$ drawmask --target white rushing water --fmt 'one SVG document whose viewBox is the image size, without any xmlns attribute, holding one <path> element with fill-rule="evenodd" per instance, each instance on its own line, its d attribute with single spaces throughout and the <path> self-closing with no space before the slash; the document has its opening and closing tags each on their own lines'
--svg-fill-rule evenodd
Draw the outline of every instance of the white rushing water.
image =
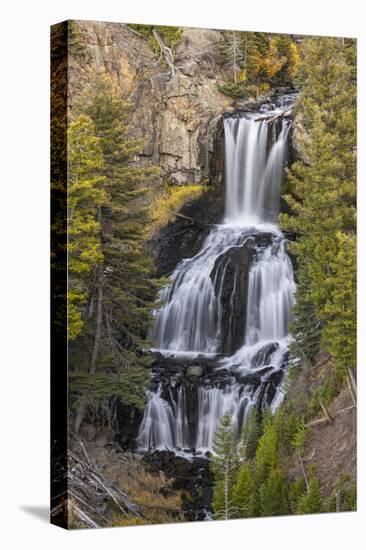
<svg viewBox="0 0 366 550">
<path fill-rule="evenodd" d="M 158 344 L 157 350 L 163 353 L 180 354 L 189 353 L 193 354 L 204 353 L 211 354 L 217 352 L 220 344 L 220 295 L 215 295 L 215 280 L 211 279 L 210 275 L 218 258 L 232 248 L 242 246 L 249 237 L 240 227 L 232 227 L 228 225 L 218 225 L 211 232 L 205 241 L 201 251 L 195 257 L 181 261 L 172 275 L 173 284 L 165 287 L 159 294 L 159 301 L 164 304 L 162 308 L 155 312 L 155 322 L 152 337 Z"/>
<path fill-rule="evenodd" d="M 272 136 L 269 136 L 269 124 L 265 121 L 256 121 L 258 113 L 245 118 L 229 118 L 224 121 L 225 137 L 226 179 L 227 184 L 226 195 L 226 222 L 258 226 L 266 221 L 275 222 L 278 212 L 279 199 L 287 137 L 290 126 L 290 121 L 284 121 L 279 137 L 275 136 L 276 126 L 272 126 Z M 270 137 L 274 142 L 269 154 L 266 149 Z M 246 161 L 243 162 L 242 151 L 246 151 Z"/>
<path fill-rule="evenodd" d="M 288 325 L 294 300 L 295 287 L 292 266 L 285 250 L 285 241 L 276 224 L 290 121 L 284 118 L 280 123 L 281 127 L 266 120 L 258 120 L 260 113 L 224 119 L 226 201 L 224 222 L 214 227 L 196 256 L 180 261 L 171 277 L 172 282 L 161 290 L 159 297 L 160 308 L 155 311 L 155 324 L 151 335 L 156 343 L 156 350 L 166 356 L 178 357 L 217 356 L 217 382 L 214 377 L 190 390 L 183 384 L 174 390 L 159 383 L 149 394 L 137 442 L 142 451 L 170 449 L 177 452 L 193 450 L 200 454 L 212 449 L 213 437 L 220 419 L 226 412 L 232 416 L 234 426 L 239 434 L 252 407 L 259 404 L 277 406 L 280 401 L 280 388 L 278 383 L 269 397 L 270 378 L 283 369 L 289 344 Z M 246 246 L 250 240 L 263 234 L 267 235 L 267 245 L 256 244 L 249 273 L 246 306 L 246 324 L 241 343 L 229 357 L 220 356 L 223 308 L 232 308 L 237 283 L 236 279 L 232 292 L 232 299 L 223 303 L 221 299 L 226 267 L 218 280 L 218 270 L 214 270 L 217 261 L 232 249 Z M 197 391 L 195 419 L 188 403 L 186 391 Z M 245 376 L 259 373 L 259 382 L 245 380 Z M 226 372 L 228 377 L 220 378 L 220 372 Z M 268 234 L 273 236 L 268 242 Z"/>
</svg>

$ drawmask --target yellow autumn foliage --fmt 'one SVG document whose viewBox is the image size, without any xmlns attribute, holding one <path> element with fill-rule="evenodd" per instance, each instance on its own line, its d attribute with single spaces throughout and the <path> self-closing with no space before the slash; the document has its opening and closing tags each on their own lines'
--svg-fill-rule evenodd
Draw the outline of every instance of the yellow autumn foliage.
<svg viewBox="0 0 366 550">
<path fill-rule="evenodd" d="M 301 60 L 298 48 L 296 44 L 292 42 L 289 46 L 288 51 L 288 72 L 291 77 L 294 77 L 297 73 L 298 72 Z"/>
<path fill-rule="evenodd" d="M 197 199 L 208 189 L 202 185 L 185 185 L 183 186 L 171 186 L 165 189 L 163 194 L 157 196 L 153 202 L 151 207 L 152 221 L 152 233 L 154 233 L 163 227 L 174 221 L 185 203 Z"/>
</svg>

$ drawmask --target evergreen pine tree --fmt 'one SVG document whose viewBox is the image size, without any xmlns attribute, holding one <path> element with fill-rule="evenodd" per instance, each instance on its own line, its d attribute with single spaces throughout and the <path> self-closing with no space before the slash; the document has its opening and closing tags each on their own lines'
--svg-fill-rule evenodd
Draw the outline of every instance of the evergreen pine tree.
<svg viewBox="0 0 366 550">
<path fill-rule="evenodd" d="M 356 323 L 357 319 L 356 304 L 356 281 L 357 275 L 356 252 L 356 239 L 355 235 L 349 235 L 341 232 L 337 232 L 335 237 L 337 242 L 337 253 L 334 257 L 329 267 L 333 274 L 332 281 L 332 289 L 328 300 L 324 307 L 324 315 L 327 319 L 323 333 L 323 338 L 330 352 L 335 357 L 335 363 L 339 370 L 344 372 L 345 367 L 353 368 L 356 367 Z"/>
<path fill-rule="evenodd" d="M 297 45 L 292 39 L 290 35 L 272 35 L 268 33 L 223 31 L 223 41 L 221 49 L 224 61 L 231 67 L 233 77 L 219 89 L 230 96 L 259 95 L 268 92 L 271 86 L 284 85 L 291 85 L 299 67 L 300 59 Z"/>
<path fill-rule="evenodd" d="M 210 463 L 210 466 L 214 476 L 214 494 L 213 501 L 214 519 L 229 519 L 235 516 L 235 510 L 233 507 L 233 486 L 239 462 L 239 456 L 235 436 L 233 430 L 231 417 L 226 414 L 222 418 L 215 434 L 213 445 L 213 456 Z"/>
<path fill-rule="evenodd" d="M 306 494 L 306 487 L 305 482 L 303 476 L 295 481 L 290 485 L 288 493 L 289 493 L 289 509 L 292 514 L 297 513 L 298 503 L 300 499 Z"/>
<path fill-rule="evenodd" d="M 68 339 L 73 341 L 80 333 L 84 323 L 82 315 L 82 308 L 85 304 L 90 286 L 90 275 L 94 266 L 101 263 L 103 259 L 100 238 L 101 227 L 97 215 L 97 210 L 107 197 L 103 187 L 106 179 L 101 175 L 103 168 L 103 156 L 100 141 L 94 134 L 94 125 L 89 117 L 82 115 L 70 124 L 68 132 L 68 183 L 67 206 L 68 244 Z"/>
<path fill-rule="evenodd" d="M 243 440 L 245 451 L 245 456 L 247 460 L 252 460 L 255 456 L 258 445 L 259 440 L 262 434 L 262 428 L 260 416 L 258 410 L 255 408 L 253 408 L 244 427 L 243 432 Z"/>
<path fill-rule="evenodd" d="M 255 516 L 257 512 L 257 507 L 256 488 L 255 477 L 253 473 L 251 465 L 246 461 L 240 467 L 236 481 L 233 490 L 232 503 L 232 507 L 234 511 L 234 517 L 242 518 Z"/>
<path fill-rule="evenodd" d="M 297 274 L 296 303 L 293 308 L 293 320 L 290 324 L 290 330 L 293 337 L 293 341 L 290 346 L 290 352 L 291 358 L 299 358 L 306 363 L 311 365 L 320 348 L 321 330 L 321 325 L 317 317 L 315 304 L 311 297 L 310 277 L 306 269 L 299 267 Z"/>
<path fill-rule="evenodd" d="M 150 220 L 147 205 L 147 195 L 149 191 L 145 184 L 156 172 L 156 168 L 144 169 L 133 165 L 132 160 L 141 147 L 141 141 L 129 139 L 126 134 L 129 106 L 121 97 L 112 79 L 100 73 L 94 75 L 86 95 L 85 111 L 94 122 L 96 133 L 101 143 L 104 160 L 104 173 L 107 183 L 108 199 L 99 212 L 102 229 L 102 248 L 104 259 L 104 266 L 95 272 L 95 332 L 94 345 L 95 359 L 101 367 L 104 359 L 108 365 L 112 361 L 118 369 L 122 369 L 142 365 L 144 361 L 138 351 L 141 347 L 151 318 L 151 311 L 156 290 L 156 284 L 152 276 L 153 270 L 152 257 L 143 249 Z M 99 355 L 98 350 L 103 346 L 104 353 Z"/>
<path fill-rule="evenodd" d="M 341 369 L 355 365 L 355 255 L 354 250 L 356 178 L 356 95 L 354 42 L 336 38 L 305 39 L 303 46 L 304 56 L 298 78 L 301 94 L 297 114 L 303 125 L 305 131 L 299 138 L 303 158 L 292 165 L 289 177 L 289 192 L 285 197 L 291 209 L 291 214 L 281 214 L 280 220 L 284 228 L 296 232 L 298 236 L 297 241 L 290 245 L 299 263 L 299 272 L 308 290 L 302 289 L 299 301 L 306 295 L 306 301 L 311 300 L 315 309 L 314 316 L 321 324 L 321 345 L 332 350 L 335 364 Z M 350 276 L 347 281 L 347 270 Z"/>
<path fill-rule="evenodd" d="M 300 66 L 300 57 L 297 44 L 292 38 L 292 36 L 287 34 L 277 34 L 272 37 L 274 55 L 277 60 L 277 67 L 274 75 L 276 83 L 282 86 L 292 85 Z"/>
<path fill-rule="evenodd" d="M 278 448 L 279 444 L 278 437 L 278 432 L 272 418 L 268 416 L 264 423 L 264 427 L 263 434 L 260 439 L 259 442 L 255 457 L 255 461 L 256 477 L 258 485 L 261 485 L 266 482 L 270 472 L 278 467 Z"/>
<path fill-rule="evenodd" d="M 260 487 L 260 510 L 262 516 L 268 516 L 283 515 L 287 514 L 289 510 L 288 503 L 287 487 L 282 474 L 278 469 L 272 469 L 269 474 L 267 481 Z"/>
<path fill-rule="evenodd" d="M 302 514 L 321 513 L 323 511 L 323 498 L 321 493 L 320 482 L 318 478 L 314 474 L 309 481 L 309 488 L 308 492 L 301 496 L 298 502 L 297 513 Z"/>
<path fill-rule="evenodd" d="M 75 142 L 84 147 L 83 151 L 75 150 L 75 165 L 84 156 L 89 159 L 87 168 L 91 168 L 97 142 L 100 162 L 97 167 L 98 183 L 103 182 L 102 191 L 95 186 L 99 193 L 93 220 L 86 204 L 82 207 L 82 215 L 90 221 L 90 231 L 93 235 L 93 246 L 94 258 L 90 259 L 93 266 L 88 295 L 88 303 L 85 309 L 83 330 L 70 350 L 70 366 L 78 369 L 72 378 L 71 391 L 79 397 L 80 406 L 75 421 L 75 430 L 78 431 L 88 405 L 102 401 L 107 402 L 107 387 L 111 390 L 110 396 L 124 393 L 117 389 L 123 382 L 143 396 L 150 377 L 145 369 L 150 360 L 143 352 L 157 285 L 153 277 L 153 262 L 144 245 L 149 221 L 147 202 L 148 189 L 144 183 L 156 173 L 156 169 L 143 169 L 134 164 L 133 159 L 141 146 L 141 142 L 127 138 L 128 105 L 121 97 L 112 79 L 100 72 L 93 76 L 80 104 L 80 110 L 92 122 L 95 134 L 90 143 Z M 136 395 L 123 394 L 132 403 L 144 401 Z M 100 376 L 104 369 L 106 376 L 114 380 L 113 391 L 106 377 Z M 81 237 L 77 234 L 73 247 L 81 247 Z M 82 389 L 88 387 L 88 400 Z M 92 178 L 92 171 L 86 176 Z M 70 185 L 72 201 L 72 180 Z"/>
</svg>

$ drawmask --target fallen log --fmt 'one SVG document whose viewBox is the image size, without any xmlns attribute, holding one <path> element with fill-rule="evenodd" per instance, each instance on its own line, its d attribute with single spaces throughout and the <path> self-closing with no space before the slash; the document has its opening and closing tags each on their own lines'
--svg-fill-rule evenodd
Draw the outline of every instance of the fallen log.
<svg viewBox="0 0 366 550">
<path fill-rule="evenodd" d="M 73 502 L 69 500 L 69 506 L 71 510 L 70 510 L 77 518 L 78 519 L 88 527 L 91 528 L 100 528 L 101 526 L 94 521 L 94 520 Z"/>
<path fill-rule="evenodd" d="M 78 496 L 78 495 L 71 491 L 69 491 L 69 497 L 71 497 L 74 499 L 78 500 L 80 503 L 81 504 L 90 510 L 96 515 L 100 517 L 107 525 L 108 523 L 108 519 Z"/>
<path fill-rule="evenodd" d="M 91 464 L 82 459 L 70 450 L 69 453 L 69 460 L 70 462 L 68 474 L 69 488 L 74 488 L 86 493 L 92 489 L 96 495 L 111 498 L 121 512 L 125 515 L 132 514 L 138 517 L 143 517 L 137 505 L 131 502 L 128 496 L 120 489 L 103 477 L 101 473 L 94 469 Z"/>
<path fill-rule="evenodd" d="M 272 122 L 284 116 L 290 116 L 292 108 L 291 106 L 280 113 L 276 115 L 272 115 L 272 114 L 259 117 L 255 119 L 255 122 L 263 121 Z"/>
<path fill-rule="evenodd" d="M 322 410 L 325 416 L 328 421 L 328 422 L 332 422 L 332 419 L 326 407 L 320 398 L 319 397 L 319 402 Z"/>
<path fill-rule="evenodd" d="M 348 373 L 346 378 L 349 391 L 354 405 L 356 405 L 357 404 L 355 395 L 354 394 L 353 389 L 351 384 L 351 380 L 349 375 Z"/>
<path fill-rule="evenodd" d="M 353 370 L 349 367 L 347 368 L 350 379 L 354 391 L 355 397 L 357 394 L 357 386 L 356 381 Z"/>
<path fill-rule="evenodd" d="M 324 423 L 329 423 L 329 420 L 327 416 L 311 421 L 305 424 L 305 427 L 310 427 Z M 333 418 L 334 417 L 344 412 L 346 412 L 358 407 L 354 403 L 353 405 L 337 411 L 334 413 L 332 413 Z"/>
<path fill-rule="evenodd" d="M 328 419 L 324 417 L 323 418 L 317 419 L 309 422 L 304 425 L 306 428 L 311 427 L 320 424 L 328 422 Z"/>
</svg>

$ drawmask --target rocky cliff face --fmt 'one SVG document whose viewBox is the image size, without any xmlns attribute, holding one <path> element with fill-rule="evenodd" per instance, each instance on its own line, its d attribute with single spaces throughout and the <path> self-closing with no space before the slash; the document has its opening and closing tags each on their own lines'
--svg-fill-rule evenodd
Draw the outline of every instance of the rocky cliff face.
<svg viewBox="0 0 366 550">
<path fill-rule="evenodd" d="M 219 173 L 214 167 L 215 140 L 221 115 L 231 106 L 232 101 L 217 90 L 217 82 L 224 77 L 225 69 L 220 60 L 220 44 L 222 37 L 221 31 L 185 28 L 183 32 L 183 38 L 176 51 L 175 62 L 178 69 L 173 78 L 168 68 L 159 61 L 146 40 L 124 24 L 80 21 L 78 25 L 85 45 L 84 54 L 71 56 L 69 65 L 70 103 L 71 111 L 85 84 L 92 69 L 103 68 L 115 77 L 123 94 L 132 104 L 129 132 L 132 137 L 143 138 L 144 144 L 135 161 L 141 165 L 159 165 L 161 169 L 161 179 L 176 185 L 204 183 Z"/>
</svg>

